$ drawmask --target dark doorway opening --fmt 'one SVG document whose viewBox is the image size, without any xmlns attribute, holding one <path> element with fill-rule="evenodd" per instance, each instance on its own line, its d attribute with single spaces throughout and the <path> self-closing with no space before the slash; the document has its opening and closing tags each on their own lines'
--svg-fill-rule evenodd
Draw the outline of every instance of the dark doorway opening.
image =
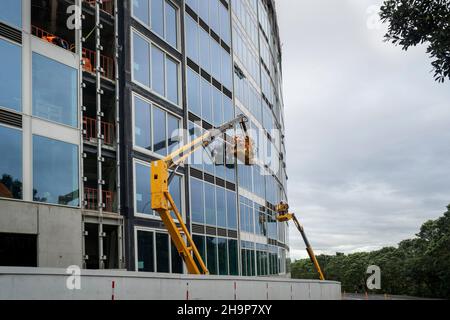
<svg viewBox="0 0 450 320">
<path fill-rule="evenodd" d="M 99 269 L 99 230 L 97 224 L 93 224 L 85 223 L 85 230 L 86 233 L 85 238 L 85 255 L 87 255 L 86 265 L 86 269 L 92 269 L 94 270 Z"/>
<path fill-rule="evenodd" d="M 37 235 L 17 234 L 0 233 L 0 266 L 17 267 L 37 267 Z"/>
<path fill-rule="evenodd" d="M 109 225 L 103 224 L 103 242 L 104 268 L 107 269 L 118 269 L 119 267 L 119 230 L 117 225 Z M 85 260 L 86 266 L 85 264 L 86 269 L 91 269 L 95 270 L 100 269 L 99 256 L 99 225 L 92 223 L 85 223 L 85 229 L 86 233 L 85 238 L 85 254 L 89 258 Z"/>
<path fill-rule="evenodd" d="M 104 225 L 103 228 L 105 235 L 103 243 L 104 253 L 106 257 L 105 264 L 105 269 L 119 269 L 118 252 L 118 227 L 116 226 Z"/>
</svg>

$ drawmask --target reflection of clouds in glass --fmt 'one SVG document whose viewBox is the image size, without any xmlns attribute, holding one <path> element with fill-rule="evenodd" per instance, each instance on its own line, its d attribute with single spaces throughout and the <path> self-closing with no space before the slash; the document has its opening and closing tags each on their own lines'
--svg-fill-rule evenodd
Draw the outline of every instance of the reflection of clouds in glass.
<svg viewBox="0 0 450 320">
<path fill-rule="evenodd" d="M 1 39 L 0 40 L 0 55 L 2 58 L 0 61 L 0 70 L 3 70 L 0 74 L 0 106 L 12 109 L 16 111 L 21 111 L 22 107 L 22 77 L 21 47 Z"/>
<path fill-rule="evenodd" d="M 77 113 L 77 73 L 75 69 L 51 59 L 33 52 L 32 62 L 33 68 L 32 83 L 33 81 L 33 115 L 53 121 L 76 127 L 78 122 Z"/>
<path fill-rule="evenodd" d="M 65 205 L 75 206 L 79 206 L 79 193 L 78 178 L 79 174 L 78 167 L 78 146 L 38 136 L 33 136 L 33 168 L 34 176 L 33 180 L 34 184 L 34 201 Z"/>
</svg>

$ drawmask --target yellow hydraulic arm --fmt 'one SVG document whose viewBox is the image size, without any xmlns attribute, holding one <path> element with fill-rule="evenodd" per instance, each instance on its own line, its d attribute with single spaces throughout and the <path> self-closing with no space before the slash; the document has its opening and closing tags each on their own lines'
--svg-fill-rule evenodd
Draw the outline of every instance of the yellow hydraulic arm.
<svg viewBox="0 0 450 320">
<path fill-rule="evenodd" d="M 289 206 L 285 203 L 281 202 L 278 206 L 277 204 L 276 210 L 278 214 L 277 219 L 280 222 L 287 222 L 292 220 L 299 231 L 300 232 L 305 243 L 307 252 L 319 276 L 320 280 L 326 280 L 312 248 L 307 238 L 303 226 L 299 222 L 295 214 L 293 213 L 289 213 Z"/>
<path fill-rule="evenodd" d="M 186 226 L 183 221 L 183 217 L 176 206 L 174 201 L 169 191 L 169 185 L 178 167 L 184 163 L 189 156 L 199 149 L 207 147 L 229 130 L 240 124 L 245 134 L 244 142 L 244 148 L 239 148 L 234 145 L 234 156 L 244 159 L 246 164 L 252 162 L 253 152 L 253 146 L 251 141 L 247 134 L 247 128 L 246 124 L 248 120 L 244 115 L 240 115 L 235 119 L 219 127 L 208 131 L 202 136 L 183 146 L 169 155 L 164 159 L 152 162 L 151 167 L 151 195 L 152 209 L 159 214 L 171 237 L 172 241 L 186 265 L 189 274 L 201 275 L 209 273 L 207 268 Z M 171 212 L 173 212 L 178 222 L 173 219 Z M 237 137 L 233 137 L 233 141 L 238 141 Z M 170 169 L 173 172 L 169 175 Z"/>
</svg>

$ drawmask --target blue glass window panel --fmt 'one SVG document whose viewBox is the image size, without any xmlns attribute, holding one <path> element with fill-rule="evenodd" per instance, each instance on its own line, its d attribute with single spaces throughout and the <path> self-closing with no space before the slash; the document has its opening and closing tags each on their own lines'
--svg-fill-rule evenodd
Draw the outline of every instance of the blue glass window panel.
<svg viewBox="0 0 450 320">
<path fill-rule="evenodd" d="M 21 0 L 0 0 L 0 21 L 20 29 L 22 26 L 22 7 Z"/>
<path fill-rule="evenodd" d="M 79 205 L 79 161 L 78 146 L 40 136 L 33 136 L 33 197 L 34 201 L 46 203 L 73 206 L 75 207 Z"/>
<path fill-rule="evenodd" d="M 212 39 L 209 35 L 203 28 L 199 28 L 199 37 L 200 55 L 199 57 L 200 61 L 200 65 L 203 69 L 209 73 L 211 73 L 211 55 L 212 57 L 211 50 L 211 45 Z"/>
<path fill-rule="evenodd" d="M 225 122 L 233 120 L 235 116 L 235 112 L 233 104 L 231 99 L 224 95 L 223 98 L 224 119 L 224 123 Z"/>
<path fill-rule="evenodd" d="M 182 206 L 182 187 L 181 183 L 182 181 L 182 177 L 178 175 L 174 175 L 174 176 L 169 186 L 169 191 L 174 201 L 177 208 L 181 215 L 183 214 L 184 209 Z M 176 220 L 176 217 L 174 213 L 172 213 L 172 217 Z"/>
<path fill-rule="evenodd" d="M 0 148 L 3 152 L 0 158 L 0 197 L 5 198 L 22 199 L 22 193 L 23 189 L 22 180 L 22 132 L 19 130 L 6 127 L 0 125 Z"/>
<path fill-rule="evenodd" d="M 215 33 L 219 35 L 220 33 L 220 27 L 219 8 L 219 1 L 217 0 L 209 0 L 210 8 L 209 6 L 210 20 L 210 24 L 211 28 L 215 31 Z"/>
<path fill-rule="evenodd" d="M 32 92 L 33 98 L 33 115 L 49 120 L 74 127 L 78 127 L 78 112 L 77 97 L 78 93 L 77 78 L 77 70 L 61 63 L 38 54 L 33 53 L 32 63 L 33 73 L 32 78 L 33 88 Z"/>
<path fill-rule="evenodd" d="M 150 80 L 150 52 L 149 47 L 150 49 L 149 43 L 143 38 L 137 34 L 133 34 L 133 78 L 140 83 L 148 87 L 151 87 Z"/>
<path fill-rule="evenodd" d="M 216 209 L 215 204 L 216 206 L 215 193 L 215 189 L 214 185 L 213 185 L 206 183 L 204 184 L 205 192 L 205 208 L 206 224 L 208 225 L 215 226 L 217 225 L 216 216 Z"/>
<path fill-rule="evenodd" d="M 164 1 L 166 0 L 151 0 L 151 27 L 154 32 L 158 34 L 162 37 L 164 37 Z"/>
<path fill-rule="evenodd" d="M 189 110 L 193 113 L 199 116 L 201 116 L 202 112 L 201 112 L 200 89 L 200 76 L 195 72 L 191 70 L 193 69 L 188 68 L 187 71 L 187 86 L 188 104 Z"/>
<path fill-rule="evenodd" d="M 220 82 L 222 82 L 221 75 L 221 64 L 220 60 L 221 60 L 222 49 L 218 43 L 213 39 L 211 37 L 211 56 L 216 58 L 215 63 L 212 64 L 212 69 L 211 71 L 214 78 Z"/>
<path fill-rule="evenodd" d="M 152 89 L 156 92 L 162 96 L 165 96 L 165 55 L 163 51 L 152 45 Z"/>
<path fill-rule="evenodd" d="M 151 105 L 148 103 L 137 97 L 134 97 L 135 105 L 135 145 L 144 148 L 150 151 L 152 150 L 151 113 Z"/>
<path fill-rule="evenodd" d="M 168 2 L 166 0 L 165 4 L 165 8 L 166 20 L 165 19 L 166 27 L 166 38 L 165 36 L 166 41 L 174 47 L 177 47 L 177 23 L 178 25 L 177 18 L 177 11 L 175 7 Z"/>
<path fill-rule="evenodd" d="M 205 80 L 203 79 L 202 79 L 201 89 L 202 99 L 202 118 L 207 121 L 211 124 L 213 123 L 212 99 L 211 84 Z"/>
<path fill-rule="evenodd" d="M 188 15 L 186 15 L 186 46 L 187 56 L 192 60 L 197 63 L 198 63 L 199 55 L 199 28 L 197 22 L 196 22 Z"/>
<path fill-rule="evenodd" d="M 153 108 L 153 129 L 154 143 L 153 150 L 154 152 L 164 156 L 167 155 L 167 133 L 166 116 L 165 112 L 158 108 Z"/>
<path fill-rule="evenodd" d="M 133 0 L 133 15 L 145 24 L 145 25 L 150 26 L 149 5 L 149 1 L 151 0 Z"/>
<path fill-rule="evenodd" d="M 22 109 L 22 51 L 21 47 L 10 42 L 0 39 L 0 107 L 11 109 L 20 112 Z"/>
<path fill-rule="evenodd" d="M 189 160 L 189 164 L 194 167 L 200 170 L 203 170 L 203 158 L 202 160 L 203 154 L 203 149 L 198 149 L 198 150 L 194 152 L 191 156 Z M 189 135 L 190 141 L 192 141 L 197 138 L 201 136 L 202 136 L 202 130 L 199 126 L 195 125 L 191 122 L 189 122 Z"/>
<path fill-rule="evenodd" d="M 228 229 L 236 230 L 237 228 L 237 211 L 236 196 L 235 192 L 227 191 L 227 219 Z"/>
<path fill-rule="evenodd" d="M 216 187 L 216 191 L 217 211 L 217 223 L 218 227 L 226 229 L 227 227 L 227 221 L 226 200 L 226 194 L 225 189 L 218 187 Z"/>
<path fill-rule="evenodd" d="M 204 209 L 204 197 L 203 182 L 197 179 L 192 178 L 190 182 L 190 186 L 191 208 L 191 212 L 192 220 L 194 223 L 205 224 Z"/>
<path fill-rule="evenodd" d="M 236 177 L 235 164 L 227 163 L 226 168 L 226 177 L 227 181 L 234 182 L 236 181 Z"/>
<path fill-rule="evenodd" d="M 169 153 L 178 150 L 181 139 L 180 124 L 180 120 L 172 115 L 168 114 L 168 141 Z"/>
<path fill-rule="evenodd" d="M 154 215 L 152 208 L 151 199 L 151 192 L 150 177 L 151 171 L 149 167 L 138 163 L 135 163 L 135 170 L 136 174 L 135 176 L 136 192 L 135 196 L 136 200 L 135 207 L 136 212 L 141 214 Z"/>
<path fill-rule="evenodd" d="M 220 23 L 220 34 L 222 39 L 225 43 L 230 44 L 231 40 L 231 38 L 230 34 L 231 34 L 230 28 L 229 11 L 220 3 L 219 3 Z"/>
<path fill-rule="evenodd" d="M 199 0 L 199 15 L 204 22 L 206 22 L 206 24 L 209 24 L 209 6 L 210 0 Z"/>
<path fill-rule="evenodd" d="M 222 96 L 222 92 L 214 88 L 213 91 L 213 107 L 214 121 L 214 125 L 217 127 L 221 126 L 224 122 L 223 113 L 223 109 L 222 100 L 223 100 Z"/>
<path fill-rule="evenodd" d="M 222 62 L 222 68 L 221 73 L 222 81 L 223 85 L 230 89 L 232 88 L 232 74 L 231 61 L 231 57 L 228 53 L 228 52 L 221 48 Z"/>
<path fill-rule="evenodd" d="M 215 165 L 213 164 L 213 160 L 212 156 L 211 151 L 209 148 L 207 149 L 202 148 L 203 154 L 203 165 L 204 171 L 212 175 L 215 175 Z"/>
<path fill-rule="evenodd" d="M 198 1 L 200 0 L 186 0 L 186 4 L 193 10 L 198 13 Z"/>
<path fill-rule="evenodd" d="M 169 58 L 166 59 L 167 83 L 167 99 L 173 103 L 178 105 L 179 101 L 179 92 L 178 71 L 178 63 L 173 60 Z"/>
</svg>

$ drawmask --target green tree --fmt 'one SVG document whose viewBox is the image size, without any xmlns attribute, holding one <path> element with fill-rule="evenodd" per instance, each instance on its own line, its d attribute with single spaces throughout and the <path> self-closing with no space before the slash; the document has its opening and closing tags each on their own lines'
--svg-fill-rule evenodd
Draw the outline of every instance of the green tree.
<svg viewBox="0 0 450 320">
<path fill-rule="evenodd" d="M 382 21 L 388 24 L 388 31 L 385 36 L 385 40 L 401 46 L 403 50 L 407 50 L 411 47 L 421 44 L 427 44 L 427 52 L 433 60 L 432 64 L 435 80 L 441 82 L 450 79 L 450 0 L 386 0 L 381 8 L 380 16 Z"/>
<path fill-rule="evenodd" d="M 338 252 L 335 256 L 322 255 L 317 257 L 327 279 L 341 282 L 343 291 L 350 292 L 366 292 L 367 266 L 372 265 L 380 266 L 381 272 L 382 290 L 376 293 L 384 293 L 425 297 L 450 298 L 450 205 L 446 213 L 438 219 L 425 222 L 414 239 L 410 239 L 400 242 L 397 248 L 389 247 L 371 252 L 357 253 L 346 255 Z M 316 271 L 308 258 L 292 263 L 292 278 L 311 279 L 318 279 Z"/>
</svg>

